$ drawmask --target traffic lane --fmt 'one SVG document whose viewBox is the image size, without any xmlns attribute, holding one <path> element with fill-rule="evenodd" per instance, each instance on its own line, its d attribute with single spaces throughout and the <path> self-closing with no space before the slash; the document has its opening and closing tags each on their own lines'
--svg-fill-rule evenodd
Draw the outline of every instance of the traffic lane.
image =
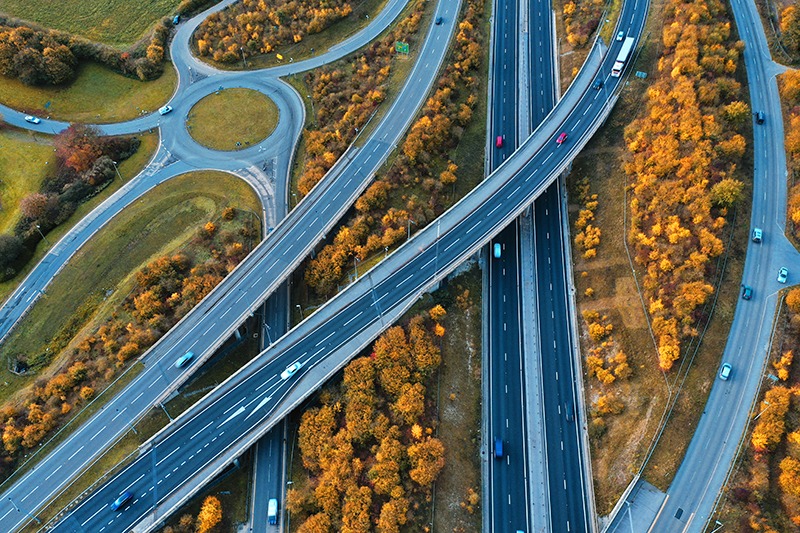
<svg viewBox="0 0 800 533">
<path fill-rule="evenodd" d="M 510 225 L 494 239 L 494 243 L 501 244 L 501 258 L 489 257 L 489 274 L 491 281 L 490 331 L 492 378 L 491 388 L 493 395 L 492 408 L 493 438 L 503 439 L 505 456 L 502 461 L 498 461 L 492 486 L 495 514 L 492 522 L 496 531 L 517 530 L 527 525 L 526 455 L 524 445 L 526 435 L 521 398 L 522 392 L 521 379 L 522 357 L 519 324 L 518 239 L 517 224 Z"/>
<path fill-rule="evenodd" d="M 583 490 L 582 459 L 580 454 L 577 403 L 574 384 L 576 379 L 573 369 L 568 315 L 565 262 L 562 246 L 559 187 L 556 181 L 534 204 L 537 257 L 548 257 L 548 263 L 537 262 L 537 278 L 539 285 L 540 317 L 544 374 L 552 378 L 545 386 L 545 411 L 552 414 L 546 422 L 551 501 L 554 497 L 560 505 L 551 515 L 553 531 L 565 530 L 578 531 L 585 530 L 587 518 L 585 512 L 586 496 Z M 543 357 L 550 350 L 550 358 Z"/>
<path fill-rule="evenodd" d="M 516 129 L 517 118 L 516 113 L 516 80 L 517 76 L 516 57 L 518 35 L 516 31 L 508 31 L 515 28 L 518 5 L 516 0 L 498 0 L 499 13 L 495 22 L 494 61 L 492 99 L 492 118 L 490 164 L 490 170 L 493 170 L 513 153 L 518 144 Z M 500 136 L 501 142 L 496 139 Z"/>
<path fill-rule="evenodd" d="M 554 70 L 557 66 L 553 52 L 553 38 L 551 20 L 550 2 L 531 1 L 528 23 L 528 34 L 530 38 L 530 47 L 537 52 L 531 55 L 530 70 L 532 78 L 529 105 L 531 116 L 531 124 L 540 124 L 555 105 L 554 77 L 556 74 Z"/>
<path fill-rule="evenodd" d="M 562 397 L 558 386 L 560 381 L 568 377 L 562 375 L 557 366 L 559 355 L 555 323 L 554 300 L 558 292 L 553 286 L 553 279 L 551 264 L 543 265 L 537 261 L 537 298 L 539 310 L 551 309 L 551 316 L 539 316 L 539 341 L 543 381 L 543 400 L 545 415 L 544 425 L 546 438 L 545 444 L 547 456 L 551 527 L 551 531 L 562 531 L 566 522 L 567 500 L 565 492 L 566 466 L 562 447 L 564 439 L 562 423 Z M 541 225 L 546 226 L 548 219 L 546 196 L 554 187 L 552 184 L 534 205 L 534 227 Z M 543 240 L 539 231 L 534 229 L 536 257 L 549 257 L 550 247 L 547 242 L 552 237 L 545 231 Z"/>
</svg>

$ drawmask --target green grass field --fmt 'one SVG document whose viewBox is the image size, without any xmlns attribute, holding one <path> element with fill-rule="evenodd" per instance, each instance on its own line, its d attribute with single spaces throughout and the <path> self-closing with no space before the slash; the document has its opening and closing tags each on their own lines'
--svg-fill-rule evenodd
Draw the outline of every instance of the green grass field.
<svg viewBox="0 0 800 533">
<path fill-rule="evenodd" d="M 192 108 L 188 116 L 187 127 L 193 138 L 202 145 L 217 150 L 239 150 L 261 141 L 271 134 L 278 122 L 279 112 L 276 105 L 269 98 L 258 92 L 250 89 L 235 88 L 223 90 L 205 97 Z"/>
<path fill-rule="evenodd" d="M 172 15 L 180 0 L 140 0 L 136 1 L 120 0 L 61 0 L 57 1 L 13 0 L 3 0 L 0 6 L 0 11 L 9 15 L 34 22 L 43 26 L 76 34 L 92 40 L 122 47 L 134 43 L 150 29 L 154 22 L 163 17 Z"/>
<path fill-rule="evenodd" d="M 0 103 L 27 113 L 72 122 L 98 123 L 119 122 L 135 118 L 144 113 L 154 112 L 168 100 L 174 92 L 177 82 L 177 77 L 170 63 L 166 65 L 164 74 L 158 79 L 150 82 L 143 82 L 123 76 L 94 63 L 88 63 L 81 66 L 79 75 L 73 83 L 65 87 L 33 87 L 25 85 L 16 80 L 0 77 Z"/>
<path fill-rule="evenodd" d="M 80 206 L 67 221 L 47 234 L 48 240 L 52 243 L 60 239 L 65 233 L 88 213 L 129 180 L 141 171 L 156 151 L 158 144 L 158 136 L 153 134 L 139 136 L 142 142 L 138 151 L 131 157 L 119 164 L 119 173 L 123 180 L 115 179 L 97 195 Z M 37 190 L 44 176 L 42 161 L 33 159 L 33 163 L 29 167 L 32 173 L 16 172 L 9 174 L 0 174 L 0 180 L 8 180 L 8 184 L 19 190 L 15 194 L 21 197 Z M 44 255 L 49 247 L 45 242 L 40 242 L 35 254 L 22 271 L 14 278 L 0 284 L 0 303 L 8 296 L 24 278 L 27 274 Z M 25 141 L 25 134 L 9 133 L 15 141 Z M 24 154 L 25 144 L 16 147 L 20 154 Z M 11 228 L 17 219 L 15 214 L 8 223 Z M 52 146 L 45 144 L 47 153 L 52 153 Z M 0 135 L 0 147 L 5 147 L 4 138 Z M 37 143 L 41 140 L 42 136 L 36 135 Z M 13 183 L 9 178 L 11 175 L 16 177 Z M 4 151 L 0 149 L 0 161 Z M 39 173 L 34 172 L 35 168 L 39 168 Z M 47 138 L 45 142 L 49 143 L 51 139 Z M 4 170 L 0 165 L 0 171 Z"/>
<path fill-rule="evenodd" d="M 10 130 L 0 131 L 0 233 L 9 233 L 18 219 L 19 211 L 19 203 L 22 198 L 33 192 L 37 191 L 44 178 L 46 166 L 54 163 L 55 159 L 52 146 L 49 137 Z"/>
<path fill-rule="evenodd" d="M 195 234 L 199 226 L 209 220 L 216 218 L 224 207 L 231 205 L 254 211 L 260 210 L 258 199 L 249 186 L 237 178 L 221 172 L 205 171 L 181 176 L 162 184 L 124 211 L 93 237 L 91 241 L 72 258 L 47 289 L 46 293 L 4 344 L 3 351 L 7 355 L 41 353 L 49 342 L 80 309 L 88 304 L 97 315 L 88 324 L 105 317 L 126 296 L 133 286 L 133 273 L 153 258 L 179 249 Z M 10 373 L 5 366 L 0 370 L 0 381 L 8 384 L 0 386 L 0 402 L 5 401 L 17 391 L 47 373 L 21 377 Z"/>
</svg>

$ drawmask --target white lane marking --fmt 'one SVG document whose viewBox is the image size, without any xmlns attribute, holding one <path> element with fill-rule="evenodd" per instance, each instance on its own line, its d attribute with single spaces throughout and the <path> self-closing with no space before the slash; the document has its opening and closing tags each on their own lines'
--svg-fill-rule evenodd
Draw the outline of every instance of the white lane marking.
<svg viewBox="0 0 800 533">
<path fill-rule="evenodd" d="M 150 388 L 158 382 L 161 378 L 160 374 L 159 376 L 157 376 L 155 380 L 154 379 L 148 387 L 148 389 Z"/>
<path fill-rule="evenodd" d="M 218 428 L 222 426 L 245 411 L 245 407 L 243 406 L 236 410 L 236 411 L 217 427 Z M 204 430 L 207 428 L 203 428 L 202 432 Z M 197 435 L 196 433 L 195 436 Z"/>
<path fill-rule="evenodd" d="M 103 426 L 100 430 L 91 437 L 90 440 L 91 441 L 106 429 L 106 426 Z"/>
<path fill-rule="evenodd" d="M 364 313 L 361 310 L 359 313 L 349 320 L 344 323 L 344 327 L 348 325 Z"/>
<path fill-rule="evenodd" d="M 107 506 L 105 505 L 101 507 L 85 521 L 81 524 L 82 527 L 86 525 L 89 522 Z"/>
<path fill-rule="evenodd" d="M 214 422 L 210 422 L 205 426 L 190 437 L 190 440 L 192 440 L 211 426 Z M 238 414 L 238 412 L 236 414 L 232 415 L 233 416 L 228 419 L 229 420 Z"/>
<path fill-rule="evenodd" d="M 403 284 L 409 280 L 413 277 L 413 274 L 411 274 L 397 285 L 397 287 L 398 287 Z"/>
<path fill-rule="evenodd" d="M 68 461 L 72 460 L 78 453 L 84 449 L 84 446 L 82 446 L 72 454 L 68 459 Z"/>
<path fill-rule="evenodd" d="M 321 345 L 336 333 L 336 331 L 333 331 L 314 346 L 319 346 Z"/>
<path fill-rule="evenodd" d="M 223 415 L 227 414 L 229 412 L 239 405 L 241 403 L 244 401 L 245 401 L 246 397 L 244 397 L 234 404 L 229 408 L 223 412 Z"/>
<path fill-rule="evenodd" d="M 63 464 L 61 464 L 52 472 L 44 479 L 47 481 L 60 470 L 63 466 Z M 31 491 L 24 499 L 23 497 L 22 501 L 23 501 L 33 492 Z"/>
<path fill-rule="evenodd" d="M 125 407 L 115 415 L 112 419 L 112 421 L 114 421 L 126 411 L 127 407 Z"/>
<path fill-rule="evenodd" d="M 177 452 L 180 448 L 181 447 L 178 447 L 160 460 L 155 464 L 158 466 L 172 455 Z"/>
</svg>

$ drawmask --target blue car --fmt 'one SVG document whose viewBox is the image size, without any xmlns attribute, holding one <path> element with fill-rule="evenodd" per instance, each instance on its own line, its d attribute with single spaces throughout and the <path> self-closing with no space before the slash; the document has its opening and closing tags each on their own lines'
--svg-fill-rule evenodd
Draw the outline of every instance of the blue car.
<svg viewBox="0 0 800 533">
<path fill-rule="evenodd" d="M 193 352 L 189 351 L 178 359 L 174 364 L 175 368 L 181 368 L 185 366 L 192 360 L 194 355 Z"/>
<path fill-rule="evenodd" d="M 133 499 L 133 495 L 130 491 L 126 491 L 115 500 L 111 505 L 111 510 L 116 511 L 125 505 Z"/>
</svg>

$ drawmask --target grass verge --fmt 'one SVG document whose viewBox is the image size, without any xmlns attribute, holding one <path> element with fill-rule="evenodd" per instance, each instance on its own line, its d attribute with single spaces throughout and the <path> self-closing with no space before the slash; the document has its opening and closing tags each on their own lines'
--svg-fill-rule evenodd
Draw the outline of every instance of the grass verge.
<svg viewBox="0 0 800 533">
<path fill-rule="evenodd" d="M 4 353 L 12 357 L 23 353 L 30 357 L 42 353 L 56 336 L 71 338 L 83 328 L 92 327 L 101 321 L 127 296 L 134 283 L 132 273 L 153 258 L 178 249 L 194 235 L 199 224 L 212 218 L 227 205 L 256 209 L 258 205 L 258 199 L 245 183 L 227 174 L 218 172 L 204 171 L 177 177 L 159 186 L 114 219 L 75 255 L 51 284 L 46 293 L 4 344 Z M 36 375 L 18 376 L 4 368 L 0 369 L 0 377 L 6 384 L 0 388 L 0 402 L 6 401 L 37 378 L 47 377 L 59 367 L 60 358 L 56 357 L 48 368 Z M 88 302 L 93 308 L 81 311 L 86 320 L 77 323 L 69 319 Z"/>
<path fill-rule="evenodd" d="M 11 233 L 19 216 L 19 205 L 21 200 L 29 194 L 38 191 L 44 179 L 46 166 L 56 160 L 53 153 L 53 148 L 49 141 L 49 137 L 11 129 L 0 130 L 0 233 Z"/>
<path fill-rule="evenodd" d="M 188 115 L 187 128 L 194 139 L 200 144 L 208 148 L 227 151 L 244 149 L 263 140 L 273 132 L 278 123 L 279 112 L 273 101 L 258 91 L 240 88 L 221 90 L 205 97 L 194 105 Z"/>
<path fill-rule="evenodd" d="M 98 194 L 85 203 L 81 204 L 69 219 L 48 233 L 47 238 L 50 243 L 56 242 L 61 238 L 88 213 L 140 172 L 147 164 L 155 153 L 158 146 L 158 136 L 154 134 L 140 135 L 141 144 L 137 152 L 119 165 L 118 169 L 122 179 L 116 178 Z M 25 277 L 45 255 L 49 248 L 48 242 L 41 241 L 38 246 L 35 254 L 27 264 L 13 279 L 0 283 L 0 301 L 4 300 L 24 279 Z M 38 185 L 44 177 L 44 171 L 41 159 L 31 159 L 31 173 L 19 176 L 23 181 L 14 186 L 25 188 L 24 194 L 38 190 Z M 43 138 L 37 135 L 34 142 L 48 145 L 47 151 L 52 155 L 52 147 L 49 138 Z M 31 148 L 26 154 L 36 153 L 35 149 Z M 25 155 L 21 161 L 27 161 L 29 156 Z M 5 174 L 7 180 L 10 174 Z M 40 169 L 37 175 L 36 168 Z"/>
<path fill-rule="evenodd" d="M 32 87 L 10 78 L 0 77 L 0 103 L 29 114 L 70 122 L 95 123 L 119 122 L 133 119 L 143 114 L 153 112 L 171 98 L 177 84 L 177 76 L 171 65 L 167 65 L 164 72 L 157 80 L 146 82 L 123 76 L 95 63 L 83 63 L 79 68 L 76 80 L 65 87 Z"/>
<path fill-rule="evenodd" d="M 133 2 L 126 0 L 62 0 L 58 1 L 2 0 L 2 12 L 15 17 L 35 22 L 41 25 L 82 36 L 88 39 L 118 46 L 133 44 L 147 32 L 158 19 L 172 14 L 181 0 L 144 0 Z"/>
</svg>

